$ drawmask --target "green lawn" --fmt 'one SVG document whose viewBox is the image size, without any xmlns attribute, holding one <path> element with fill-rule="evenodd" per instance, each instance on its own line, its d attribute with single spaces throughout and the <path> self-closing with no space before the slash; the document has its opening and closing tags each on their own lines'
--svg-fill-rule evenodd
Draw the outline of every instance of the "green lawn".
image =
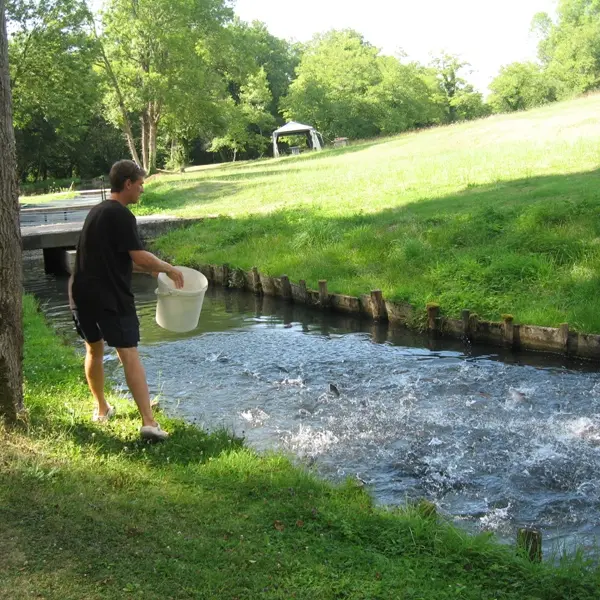
<svg viewBox="0 0 600 600">
<path fill-rule="evenodd" d="M 21 196 L 19 198 L 19 203 L 23 205 L 34 204 L 41 204 L 61 200 L 70 200 L 78 196 L 78 192 L 74 191 L 67 191 L 65 192 L 60 192 L 56 193 L 39 195 Z"/>
<path fill-rule="evenodd" d="M 443 600 L 447 599 L 590 600 L 599 597 L 600 573 L 576 557 L 563 560 L 561 565 L 533 564 L 485 535 L 473 537 L 427 515 L 427 505 L 396 511 L 375 508 L 367 492 L 352 482 L 336 488 L 277 455 L 260 456 L 223 432 L 208 433 L 161 416 L 161 420 L 173 433 L 171 440 L 160 446 L 137 442 L 135 412 L 125 399 L 112 397 L 120 412 L 116 420 L 105 426 L 90 423 L 91 403 L 84 383 L 81 360 L 47 326 L 31 298 L 25 298 L 25 388 L 29 419 L 14 431 L 0 431 L 0 598 L 15 600 L 207 599 L 368 599 Z"/>
<path fill-rule="evenodd" d="M 348 148 L 280 159 L 249 162 L 175 176 L 162 176 L 150 182 L 137 214 L 164 212 L 188 216 L 219 215 L 223 217 L 162 238 L 156 246 L 180 264 L 225 263 L 246 269 L 255 266 L 274 277 L 285 273 L 293 280 L 305 279 L 314 288 L 319 279 L 328 279 L 330 291 L 357 295 L 380 287 L 388 299 L 407 300 L 422 308 L 428 301 L 437 301 L 446 315 L 457 316 L 465 307 L 485 318 L 498 319 L 503 312 L 513 314 L 520 323 L 555 326 L 564 321 L 579 331 L 600 333 L 600 313 L 594 305 L 600 291 L 600 97 L 596 95 L 527 112 L 356 144 Z"/>
</svg>

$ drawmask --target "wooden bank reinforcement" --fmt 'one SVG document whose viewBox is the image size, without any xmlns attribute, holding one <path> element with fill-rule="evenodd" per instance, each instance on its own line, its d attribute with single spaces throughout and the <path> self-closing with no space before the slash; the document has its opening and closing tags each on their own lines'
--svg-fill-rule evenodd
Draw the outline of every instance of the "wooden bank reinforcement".
<svg viewBox="0 0 600 600">
<path fill-rule="evenodd" d="M 440 305 L 430 302 L 423 311 L 406 302 L 387 301 L 380 290 L 373 290 L 368 294 L 356 296 L 329 293 L 326 280 L 318 281 L 318 290 L 309 289 L 303 279 L 296 283 L 291 282 L 287 275 L 275 277 L 261 273 L 254 266 L 249 272 L 226 265 L 190 264 L 189 266 L 202 272 L 208 280 L 226 287 L 251 291 L 255 294 L 278 297 L 286 301 L 309 306 L 323 310 L 329 310 L 365 317 L 377 322 L 388 323 L 426 331 L 432 336 L 469 340 L 473 343 L 483 343 L 518 350 L 544 351 L 582 359 L 600 361 L 600 335 L 572 332 L 566 322 L 557 328 L 517 324 L 511 314 L 502 315 L 502 321 L 496 322 L 481 320 L 478 315 L 463 309 L 460 320 L 443 316 Z"/>
</svg>

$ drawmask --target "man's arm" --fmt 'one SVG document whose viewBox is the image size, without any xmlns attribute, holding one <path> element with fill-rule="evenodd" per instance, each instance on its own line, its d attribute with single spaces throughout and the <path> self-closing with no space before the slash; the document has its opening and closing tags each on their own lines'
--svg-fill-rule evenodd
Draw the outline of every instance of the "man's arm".
<svg viewBox="0 0 600 600">
<path fill-rule="evenodd" d="M 75 307 L 75 305 L 72 294 L 72 289 L 74 277 L 73 274 L 71 274 L 68 281 L 68 291 L 69 307 L 72 311 Z"/>
<path fill-rule="evenodd" d="M 141 272 L 148 273 L 157 274 L 162 272 L 167 274 L 174 282 L 177 289 L 183 288 L 183 275 L 181 271 L 168 263 L 161 260 L 150 252 L 143 250 L 130 250 L 129 254 L 134 264 L 134 270 Z"/>
<path fill-rule="evenodd" d="M 150 269 L 145 268 L 138 266 L 134 261 L 133 266 L 133 273 L 149 274 L 155 277 L 157 277 L 159 273 L 160 272 Z"/>
</svg>

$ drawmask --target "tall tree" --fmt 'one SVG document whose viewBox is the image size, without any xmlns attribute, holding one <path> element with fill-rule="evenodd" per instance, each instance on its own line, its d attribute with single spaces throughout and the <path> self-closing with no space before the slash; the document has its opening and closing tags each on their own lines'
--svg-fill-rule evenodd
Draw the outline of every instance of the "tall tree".
<svg viewBox="0 0 600 600">
<path fill-rule="evenodd" d="M 442 118 L 442 110 L 432 100 L 430 90 L 422 76 L 422 69 L 416 63 L 404 64 L 394 57 L 390 56 L 381 56 L 377 58 L 381 76 L 380 82 L 372 88 L 370 95 L 374 107 L 376 122 L 379 132 L 383 134 L 395 134 L 414 128 L 440 122 Z"/>
<path fill-rule="evenodd" d="M 446 115 L 446 122 L 450 123 L 477 118 L 484 116 L 489 113 L 483 102 L 482 94 L 474 90 L 473 86 L 464 79 L 463 75 L 470 65 L 454 55 L 444 53 L 432 60 L 431 67 L 435 75 L 439 92 L 437 98 Z"/>
<path fill-rule="evenodd" d="M 556 101 L 556 89 L 549 78 L 540 65 L 530 62 L 522 63 L 516 62 L 509 65 L 502 67 L 499 74 L 490 84 L 489 88 L 492 93 L 488 101 L 494 112 L 510 112 L 524 110 L 551 102 Z"/>
<path fill-rule="evenodd" d="M 140 163 L 137 142 L 133 136 L 132 120 L 138 120 L 141 133 L 141 163 L 148 172 L 155 171 L 157 160 L 157 143 L 159 128 L 167 122 L 173 130 L 183 125 L 199 130 L 206 121 L 213 119 L 223 94 L 222 81 L 213 67 L 222 42 L 223 25 L 232 17 L 227 0 L 110 0 L 103 15 L 102 60 L 107 80 L 105 104 L 109 118 L 122 127 L 127 137 L 133 159 Z"/>
<path fill-rule="evenodd" d="M 96 57 L 96 47 L 88 26 L 88 11 L 84 0 L 17 0 L 8 3 L 7 14 L 11 34 L 9 46 L 14 123 L 17 136 L 17 148 L 21 172 L 43 179 L 50 175 L 72 176 L 75 165 L 77 142 L 87 133 L 94 116 L 100 109 L 99 77 L 94 73 L 93 67 Z"/>
<path fill-rule="evenodd" d="M 546 13 L 535 14 L 532 27 L 540 37 L 538 49 L 540 59 L 545 66 L 546 74 L 558 83 L 558 98 L 563 98 L 600 88 L 600 0 L 559 0 L 557 20 L 555 24 Z"/>
<path fill-rule="evenodd" d="M 14 421 L 22 407 L 22 355 L 23 345 L 22 322 L 22 290 L 21 249 L 16 172 L 16 158 L 12 119 L 11 94 L 8 59 L 8 46 L 5 13 L 5 0 L 0 0 L 0 154 L 1 158 L 0 163 L 0 416 L 9 422 Z"/>
<path fill-rule="evenodd" d="M 375 121 L 375 112 L 369 91 L 381 81 L 381 74 L 377 61 L 378 49 L 366 41 L 361 34 L 351 30 L 334 31 L 314 37 L 303 49 L 301 61 L 296 70 L 297 77 L 290 86 L 288 96 L 282 100 L 283 113 L 288 118 L 308 122 L 317 126 L 328 139 L 340 136 L 355 138 L 364 138 L 377 135 L 378 131 Z"/>
<path fill-rule="evenodd" d="M 264 68 L 272 98 L 268 108 L 271 113 L 275 118 L 279 118 L 279 107 L 281 98 L 287 94 L 289 87 L 294 78 L 295 70 L 299 63 L 299 47 L 272 35 L 263 22 L 255 21 L 249 24 L 236 18 L 228 29 L 230 37 L 230 55 L 226 57 L 228 62 L 234 68 L 225 69 L 232 77 L 227 79 L 234 85 L 233 93 L 234 99 L 242 84 L 246 82 L 248 76 L 256 73 L 258 68 Z"/>
<path fill-rule="evenodd" d="M 416 63 L 403 64 L 401 58 L 380 55 L 379 50 L 364 40 L 360 34 L 349 29 L 318 35 L 302 49 L 300 63 L 296 71 L 297 77 L 290 86 L 288 95 L 281 102 L 285 117 L 314 124 L 328 139 L 338 136 L 361 138 L 398 133 L 409 129 L 447 121 L 441 102 L 442 97 L 447 100 L 446 94 L 442 95 L 436 71 L 424 69 Z M 459 96 L 470 89 L 455 81 Z M 462 106 L 453 108 L 457 115 L 461 115 Z M 482 96 L 471 94 L 481 101 Z"/>
<path fill-rule="evenodd" d="M 236 160 L 238 153 L 253 149 L 259 156 L 263 155 L 269 143 L 268 135 L 275 125 L 275 120 L 268 110 L 272 100 L 265 70 L 261 67 L 257 74 L 250 76 L 246 84 L 241 86 L 238 101 L 230 100 L 229 105 L 227 128 L 225 134 L 212 140 L 211 150 L 217 152 L 225 148 L 233 150 L 233 160 Z"/>
</svg>

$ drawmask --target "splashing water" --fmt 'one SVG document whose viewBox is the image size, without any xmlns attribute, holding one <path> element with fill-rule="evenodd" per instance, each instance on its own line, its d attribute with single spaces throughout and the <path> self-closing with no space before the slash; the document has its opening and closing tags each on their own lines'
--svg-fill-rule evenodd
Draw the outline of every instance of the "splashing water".
<svg viewBox="0 0 600 600">
<path fill-rule="evenodd" d="M 591 368 L 566 368 L 558 360 L 533 354 L 529 365 L 513 354 L 505 357 L 514 363 L 499 361 L 498 349 L 475 356 L 456 343 L 428 350 L 427 339 L 408 334 L 373 344 L 370 325 L 346 318 L 312 312 L 247 295 L 209 290 L 198 331 L 182 335 L 164 333 L 154 322 L 154 284 L 150 280 L 136 279 L 143 342 L 140 349 L 153 393 L 162 393 L 161 405 L 171 413 L 192 421 L 231 428 L 259 450 L 277 448 L 314 464 L 321 474 L 333 478 L 356 476 L 367 482 L 379 502 L 391 504 L 426 496 L 462 524 L 474 530 L 491 530 L 508 538 L 520 526 L 533 526 L 544 529 L 547 543 L 589 545 L 600 532 L 600 374 Z M 47 299 L 46 312 L 63 331 L 71 330 L 63 284 L 27 269 L 27 288 Z M 119 385 L 125 381 L 116 360 L 105 364 Z"/>
</svg>

